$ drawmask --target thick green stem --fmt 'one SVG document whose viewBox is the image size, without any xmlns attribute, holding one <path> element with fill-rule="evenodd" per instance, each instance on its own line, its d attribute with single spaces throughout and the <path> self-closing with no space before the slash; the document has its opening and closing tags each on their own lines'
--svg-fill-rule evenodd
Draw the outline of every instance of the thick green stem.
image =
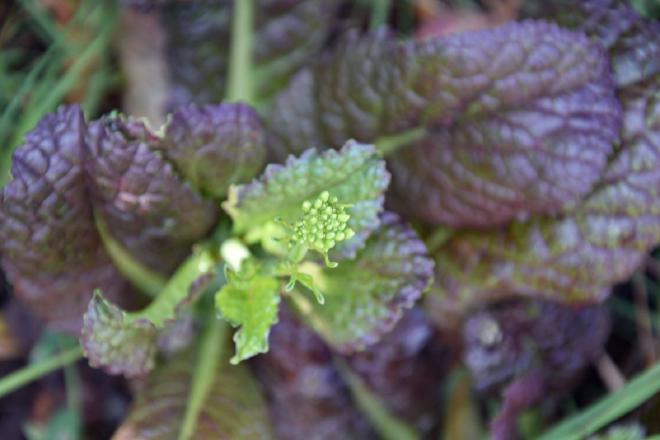
<svg viewBox="0 0 660 440">
<path fill-rule="evenodd" d="M 199 346 L 198 353 L 198 357 L 189 394 L 184 417 L 179 435 L 177 440 L 187 440 L 191 439 L 196 429 L 199 414 L 203 406 L 215 380 L 221 358 L 226 347 L 226 343 L 228 328 L 226 323 L 211 316 L 207 321 L 208 327 Z"/>
<path fill-rule="evenodd" d="M 0 398 L 11 392 L 53 371 L 75 362 L 83 357 L 83 351 L 81 347 L 77 346 L 52 357 L 46 358 L 36 363 L 29 365 L 22 369 L 5 376 L 0 379 Z"/>
<path fill-rule="evenodd" d="M 126 322 L 129 323 L 146 318 L 157 327 L 162 327 L 168 321 L 176 317 L 177 308 L 188 294 L 193 283 L 200 277 L 211 272 L 215 266 L 215 258 L 212 251 L 211 246 L 201 246 L 199 250 L 195 252 L 185 261 L 181 264 L 173 276 L 169 280 L 155 300 L 150 303 L 144 310 L 138 312 L 126 313 Z"/>
<path fill-rule="evenodd" d="M 253 0 L 236 0 L 234 3 L 234 10 L 232 22 L 229 74 L 228 78 L 227 97 L 227 101 L 242 101 L 252 105 L 254 100 L 252 59 L 253 35 L 254 5 Z"/>
</svg>

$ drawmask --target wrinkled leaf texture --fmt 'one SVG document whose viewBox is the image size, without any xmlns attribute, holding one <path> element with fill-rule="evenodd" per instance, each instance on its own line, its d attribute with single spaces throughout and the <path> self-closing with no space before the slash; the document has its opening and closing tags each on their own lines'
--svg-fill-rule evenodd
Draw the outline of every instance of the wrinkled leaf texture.
<svg viewBox="0 0 660 440">
<path fill-rule="evenodd" d="M 612 284 L 630 275 L 649 248 L 660 240 L 658 187 L 660 183 L 660 119 L 657 62 L 659 25 L 637 17 L 632 25 L 607 44 L 615 66 L 612 76 L 609 59 L 598 44 L 580 33 L 537 21 L 515 22 L 498 28 L 421 42 L 397 42 L 383 35 L 352 39 L 315 66 L 300 72 L 275 104 L 270 121 L 270 135 L 278 155 L 298 149 L 302 143 L 338 146 L 344 137 L 375 143 L 423 126 L 426 136 L 403 147 L 387 159 L 393 178 L 395 206 L 424 222 L 457 229 L 436 252 L 437 282 L 434 289 L 441 299 L 439 321 L 450 311 L 459 311 L 485 300 L 516 294 L 546 297 L 569 302 L 602 301 Z"/>
<path fill-rule="evenodd" d="M 3 190 L 0 199 L 0 252 L 4 269 L 18 297 L 54 327 L 74 332 L 80 328 L 82 316 L 95 289 L 101 289 L 109 300 L 124 305 L 128 287 L 112 264 L 97 230 L 96 220 L 108 228 L 111 239 L 117 242 L 141 263 L 152 269 L 169 274 L 191 250 L 191 245 L 207 234 L 215 222 L 218 210 L 214 202 L 204 199 L 161 150 L 172 153 L 167 137 L 157 137 L 143 122 L 113 114 L 86 124 L 78 106 L 68 106 L 46 116 L 26 138 L 25 144 L 16 150 L 12 169 L 13 179 Z M 214 159 L 222 171 L 237 153 L 248 167 L 237 166 L 233 174 L 215 178 L 214 184 L 225 187 L 251 177 L 259 169 L 247 157 L 253 153 L 259 158 L 261 129 L 255 114 L 242 105 L 223 104 L 215 106 L 187 107 L 181 112 L 214 115 L 203 121 L 209 126 L 177 131 L 176 141 L 188 141 L 182 147 L 192 156 L 204 149 L 205 167 L 211 167 Z M 252 121 L 253 134 L 244 137 L 246 118 Z M 258 146 L 249 153 L 242 146 Z M 188 168 L 192 174 L 199 170 L 193 165 Z M 214 125 L 218 119 L 225 120 L 226 124 Z"/>
<path fill-rule="evenodd" d="M 397 215 L 387 212 L 382 215 L 381 225 L 368 239 L 364 248 L 357 253 L 355 259 L 342 261 L 336 269 L 324 269 L 317 277 L 318 286 L 325 295 L 325 303 L 321 305 L 310 299 L 311 295 L 294 295 L 294 300 L 309 323 L 334 350 L 346 353 L 355 352 L 375 343 L 393 328 L 403 315 L 404 311 L 412 307 L 431 283 L 433 275 L 433 261 L 426 255 L 426 247 L 409 226 L 403 223 Z"/>
<path fill-rule="evenodd" d="M 496 29 L 419 42 L 395 40 L 383 33 L 365 37 L 352 36 L 323 62 L 299 74 L 275 104 L 270 120 L 274 147 L 281 152 L 292 152 L 304 145 L 339 145 L 348 138 L 371 142 L 421 127 L 429 131 L 427 136 L 392 157 L 393 184 L 407 211 L 428 222 L 457 226 L 490 226 L 526 218 L 535 213 L 558 213 L 576 202 L 592 188 L 605 166 L 620 125 L 619 107 L 615 99 L 607 61 L 600 50 L 584 36 L 543 22 L 526 22 L 507 25 Z"/>
<path fill-rule="evenodd" d="M 379 156 L 373 146 L 349 141 L 338 151 L 331 150 L 320 153 L 314 149 L 308 149 L 298 157 L 290 156 L 284 165 L 270 164 L 259 178 L 248 184 L 231 187 L 228 201 L 222 205 L 234 221 L 234 230 L 238 233 L 245 233 L 255 228 L 263 228 L 266 223 L 273 222 L 277 219 L 292 224 L 303 215 L 302 206 L 304 201 L 315 199 L 321 192 L 326 191 L 338 198 L 340 203 L 351 205 L 347 210 L 351 217 L 347 224 L 355 233 L 354 237 L 340 244 L 332 251 L 331 255 L 338 253 L 350 257 L 355 255 L 356 250 L 362 247 L 369 234 L 379 226 L 379 215 L 382 210 L 384 199 L 384 193 L 390 181 L 390 176 L 385 167 L 385 162 Z"/>
<path fill-rule="evenodd" d="M 197 420 L 196 428 L 191 437 L 196 440 L 267 440 L 276 438 L 272 435 L 267 409 L 259 388 L 246 365 L 230 366 L 226 357 L 219 365 L 215 378 Z M 193 379 L 191 365 L 194 361 L 195 350 L 189 350 L 175 356 L 157 368 L 148 376 L 138 392 L 127 417 L 114 435 L 112 440 L 170 440 L 178 438 Z"/>
<path fill-rule="evenodd" d="M 594 189 L 574 209 L 559 217 L 537 217 L 526 223 L 513 223 L 502 229 L 490 230 L 460 230 L 437 252 L 438 292 L 446 299 L 438 317 L 446 312 L 463 309 L 479 301 L 513 293 L 543 297 L 570 302 L 598 301 L 606 298 L 612 284 L 628 277 L 641 263 L 649 249 L 660 241 L 660 98 L 657 91 L 660 87 L 660 68 L 649 69 L 647 59 L 637 70 L 638 82 L 630 84 L 623 77 L 616 80 L 624 85 L 616 90 L 623 109 L 623 127 L 620 137 L 611 139 L 617 146 Z M 638 32 L 648 38 L 638 50 L 654 56 L 656 61 L 660 55 L 660 25 L 638 17 L 630 32 Z M 620 44 L 611 40 L 612 60 L 617 63 Z M 626 39 L 639 40 L 634 35 L 623 33 Z M 632 69 L 627 62 L 626 69 Z"/>
<path fill-rule="evenodd" d="M 85 125 L 80 107 L 75 106 L 61 108 L 43 118 L 32 132 L 27 134 L 25 144 L 16 150 L 13 157 L 12 173 L 13 179 L 3 190 L 0 196 L 0 252 L 8 280 L 13 284 L 15 295 L 54 328 L 74 332 L 78 330 L 84 311 L 95 288 L 101 288 L 116 301 L 127 287 L 105 252 L 95 227 L 91 204 L 88 197 L 83 164 Z"/>
<path fill-rule="evenodd" d="M 106 223 L 112 237 L 119 242 L 137 259 L 152 269 L 168 274 L 189 254 L 193 243 L 207 234 L 215 223 L 217 212 L 212 202 L 204 200 L 188 183 L 180 178 L 172 165 L 155 150 L 155 146 L 162 141 L 141 122 L 133 119 L 110 115 L 89 123 L 86 141 L 86 168 L 92 203 L 98 216 Z"/>
</svg>

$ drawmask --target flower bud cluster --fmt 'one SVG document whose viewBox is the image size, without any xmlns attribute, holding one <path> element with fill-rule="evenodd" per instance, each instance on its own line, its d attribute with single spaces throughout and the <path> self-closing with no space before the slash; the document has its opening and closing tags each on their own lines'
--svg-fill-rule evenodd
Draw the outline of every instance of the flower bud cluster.
<svg viewBox="0 0 660 440">
<path fill-rule="evenodd" d="M 293 243 L 304 245 L 321 253 L 325 254 L 337 244 L 353 237 L 354 231 L 346 226 L 351 216 L 345 211 L 350 205 L 339 204 L 337 197 L 331 197 L 328 191 L 324 191 L 313 201 L 305 201 L 302 206 L 303 216 L 295 225 L 292 239 Z"/>
</svg>

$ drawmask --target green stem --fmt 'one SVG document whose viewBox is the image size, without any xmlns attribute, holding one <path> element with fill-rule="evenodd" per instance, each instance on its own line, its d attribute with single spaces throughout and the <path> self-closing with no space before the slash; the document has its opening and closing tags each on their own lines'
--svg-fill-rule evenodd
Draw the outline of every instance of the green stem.
<svg viewBox="0 0 660 440">
<path fill-rule="evenodd" d="M 643 403 L 660 391 L 660 362 L 633 379 L 623 388 L 616 392 L 611 394 L 574 416 L 566 420 L 542 436 L 538 440 L 577 440 L 585 438 L 618 419 Z"/>
<path fill-rule="evenodd" d="M 22 369 L 5 376 L 0 379 L 0 398 L 15 390 L 53 371 L 75 362 L 83 357 L 83 351 L 81 347 L 77 346 L 52 357 L 46 358 L 36 363 L 31 364 Z"/>
<path fill-rule="evenodd" d="M 229 70 L 228 76 L 227 101 L 243 101 L 252 105 L 254 99 L 253 95 L 252 60 L 253 34 L 254 6 L 253 0 L 238 0 L 234 2 L 234 12 L 233 12 Z"/>
<path fill-rule="evenodd" d="M 342 359 L 336 357 L 335 362 L 339 370 L 341 375 L 347 383 L 354 397 L 359 408 L 369 419 L 376 430 L 384 440 L 419 440 L 419 437 L 413 428 L 403 421 L 389 413 L 377 396 L 372 393 L 358 376 L 352 372 Z"/>
<path fill-rule="evenodd" d="M 445 243 L 453 234 L 453 229 L 445 227 L 439 226 L 426 238 L 426 246 L 429 253 L 432 253 Z"/>
<path fill-rule="evenodd" d="M 154 298 L 158 296 L 167 283 L 167 279 L 144 265 L 136 259 L 125 249 L 117 242 L 113 239 L 105 223 L 100 215 L 94 214 L 96 226 L 105 248 L 114 264 L 122 275 L 128 279 L 132 284 L 143 292 Z"/>
<path fill-rule="evenodd" d="M 375 30 L 383 26 L 387 23 L 390 7 L 391 0 L 372 0 L 372 13 L 370 19 L 370 29 Z"/>
<path fill-rule="evenodd" d="M 189 293 L 192 284 L 200 277 L 211 272 L 215 266 L 215 259 L 210 245 L 202 246 L 182 263 L 177 270 L 164 287 L 160 293 L 143 311 L 126 313 L 126 322 L 130 324 L 141 319 L 146 318 L 157 327 L 163 327 L 166 322 L 176 317 L 177 308 Z"/>
<path fill-rule="evenodd" d="M 219 364 L 225 350 L 228 331 L 227 324 L 224 322 L 212 316 L 207 321 L 209 326 L 206 331 L 200 344 L 198 354 L 198 359 L 193 375 L 193 379 L 180 432 L 177 440 L 188 440 L 192 438 L 197 426 L 198 416 L 204 404 L 215 379 Z"/>
<path fill-rule="evenodd" d="M 392 154 L 399 149 L 408 145 L 413 142 L 421 139 L 426 136 L 427 132 L 426 128 L 422 127 L 418 127 L 398 134 L 378 138 L 374 143 L 378 151 L 385 157 Z"/>
</svg>

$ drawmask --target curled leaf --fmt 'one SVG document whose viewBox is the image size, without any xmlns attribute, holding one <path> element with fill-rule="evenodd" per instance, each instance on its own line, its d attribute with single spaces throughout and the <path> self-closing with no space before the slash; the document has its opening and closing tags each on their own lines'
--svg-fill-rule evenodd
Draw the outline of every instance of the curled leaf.
<svg viewBox="0 0 660 440">
<path fill-rule="evenodd" d="M 113 238 L 119 242 L 137 259 L 151 268 L 166 273 L 172 271 L 190 252 L 192 244 L 207 234 L 216 220 L 216 211 L 212 203 L 205 200 L 175 173 L 174 167 L 155 150 L 162 141 L 147 128 L 142 122 L 112 114 L 89 124 L 86 140 L 86 168 L 92 201 L 96 215 L 102 219 Z"/>
<path fill-rule="evenodd" d="M 25 144 L 14 152 L 12 171 L 13 179 L 2 191 L 0 198 L 0 253 L 7 278 L 13 285 L 16 296 L 43 319 L 55 328 L 75 332 L 80 328 L 81 318 L 95 288 L 103 289 L 109 297 L 117 300 L 126 289 L 125 283 L 112 265 L 96 230 L 91 205 L 87 197 L 83 160 L 85 124 L 79 106 L 62 107 L 42 119 L 33 131 L 27 134 Z"/>
<path fill-rule="evenodd" d="M 214 260 L 208 249 L 202 249 L 192 255 L 183 263 L 164 288 L 158 297 L 143 310 L 134 312 L 127 312 L 107 301 L 100 292 L 96 293 L 90 302 L 84 318 L 84 324 L 80 339 L 86 355 L 92 366 L 104 369 L 112 374 L 122 374 L 128 376 L 144 375 L 154 367 L 158 337 L 167 325 L 176 325 L 176 320 L 187 306 L 204 290 L 196 281 L 201 279 L 203 284 L 212 281 L 208 275 L 214 269 Z"/>
<path fill-rule="evenodd" d="M 314 303 L 299 293 L 292 296 L 306 320 L 334 349 L 346 353 L 361 349 L 376 342 L 398 322 L 405 309 L 411 308 L 432 281 L 433 263 L 426 253 L 426 247 L 410 227 L 402 223 L 395 214 L 385 213 L 381 225 L 367 241 L 365 247 L 358 252 L 354 260 L 343 261 L 337 268 L 320 271 L 314 277 L 325 297 L 325 304 L 321 305 Z"/>
<path fill-rule="evenodd" d="M 175 164 L 180 173 L 202 193 L 217 199 L 224 198 L 231 184 L 243 183 L 248 181 L 258 173 L 264 164 L 266 154 L 263 131 L 258 114 L 250 107 L 244 104 L 226 104 L 201 106 L 190 104 L 179 108 L 174 111 L 166 128 L 165 141 L 163 145 L 163 154 Z"/>
</svg>

